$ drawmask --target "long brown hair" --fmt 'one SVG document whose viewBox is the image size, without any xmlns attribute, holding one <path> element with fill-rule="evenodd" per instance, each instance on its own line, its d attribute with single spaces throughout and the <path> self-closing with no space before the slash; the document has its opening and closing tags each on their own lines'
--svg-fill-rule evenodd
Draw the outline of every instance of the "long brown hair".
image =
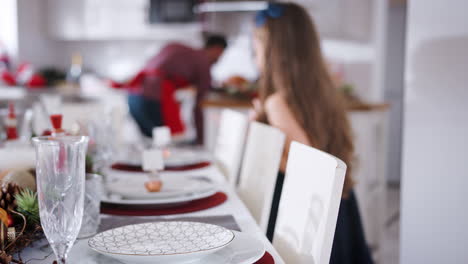
<svg viewBox="0 0 468 264">
<path fill-rule="evenodd" d="M 263 103 L 272 94 L 278 92 L 283 96 L 297 121 L 305 131 L 312 146 L 329 153 L 343 160 L 348 165 L 343 193 L 346 197 L 354 184 L 351 176 L 354 146 L 353 145 L 350 125 L 347 118 L 343 100 L 333 83 L 321 53 L 319 37 L 311 17 L 301 6 L 293 3 L 283 3 L 284 12 L 280 17 L 267 19 L 263 25 L 256 28 L 254 33 L 264 46 L 264 62 L 259 93 L 260 99 Z"/>
</svg>

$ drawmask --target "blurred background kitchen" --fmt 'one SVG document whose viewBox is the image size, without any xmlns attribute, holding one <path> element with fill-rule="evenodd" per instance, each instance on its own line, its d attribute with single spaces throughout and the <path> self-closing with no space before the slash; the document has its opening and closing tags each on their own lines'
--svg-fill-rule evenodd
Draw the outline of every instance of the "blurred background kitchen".
<svg viewBox="0 0 468 264">
<path fill-rule="evenodd" d="M 427 161 L 429 149 L 422 148 L 434 142 L 420 135 L 434 132 L 439 139 L 451 137 L 454 141 L 467 129 L 465 124 L 452 131 L 446 117 L 455 118 L 468 109 L 459 101 L 466 92 L 456 88 L 467 84 L 466 77 L 456 72 L 467 66 L 467 23 L 462 10 L 468 10 L 467 2 L 460 0 L 447 1 L 423 0 L 294 0 L 309 10 L 321 34 L 322 49 L 338 89 L 346 96 L 356 144 L 355 189 L 359 201 L 366 237 L 376 263 L 463 263 L 447 261 L 468 257 L 453 244 L 457 223 L 468 222 L 466 210 L 455 214 L 457 206 L 467 202 L 456 186 L 466 186 L 466 170 L 455 169 L 450 172 L 461 176 L 443 175 L 454 179 L 449 182 L 439 181 L 444 173 L 444 164 L 461 164 L 452 159 L 444 161 L 453 149 L 431 150 L 443 152 L 433 156 L 438 162 Z M 105 107 L 117 121 L 129 124 L 124 131 L 115 131 L 117 140 L 130 141 L 139 130 L 128 113 L 127 90 L 116 85 L 130 81 L 160 49 L 169 43 L 175 42 L 201 49 L 208 33 L 225 35 L 229 45 L 211 71 L 213 88 L 201 101 L 204 117 L 204 146 L 213 149 L 221 110 L 227 108 L 247 113 L 250 108 L 258 77 L 252 54 L 251 30 L 254 13 L 266 7 L 265 1 L 139 0 L 1 0 L 0 7 L 0 116 L 6 117 L 8 102 L 14 102 L 20 123 L 28 125 L 23 116 L 41 94 L 60 93 L 64 99 L 64 127 L 72 127 L 75 121 L 72 115 L 81 116 L 85 110 L 91 116 L 97 107 Z M 181 94 L 183 118 L 190 125 L 180 142 L 192 142 L 196 136 L 190 109 L 193 105 L 193 96 Z M 431 102 L 440 104 L 441 110 L 452 106 L 464 107 L 455 112 L 447 113 L 433 110 Z M 461 37 L 421 46 L 422 41 L 446 36 Z M 426 261 L 434 254 L 444 254 L 440 262 Z M 451 80 L 443 92 L 434 83 Z M 466 245 L 468 236 L 463 236 L 456 244 Z M 449 50 L 462 52 L 444 58 Z M 424 188 L 422 182 L 439 182 Z M 444 76 L 453 69 L 454 79 Z M 425 168 L 431 163 L 441 170 Z M 439 215 L 436 220 L 427 219 L 433 214 Z M 400 242 L 400 222 L 404 231 Z M 0 127 L 0 140 L 6 136 Z M 420 197 L 429 195 L 427 204 Z M 440 251 L 430 252 L 435 244 Z M 400 216 L 400 207 L 408 212 Z M 429 208 L 435 205 L 440 214 Z M 455 206 L 445 210 L 444 204 Z M 435 234 L 431 239 L 424 232 Z M 424 242 L 425 238 L 437 241 Z M 400 192 L 400 182 L 405 188 Z M 433 20 L 429 14 L 436 14 Z"/>
</svg>

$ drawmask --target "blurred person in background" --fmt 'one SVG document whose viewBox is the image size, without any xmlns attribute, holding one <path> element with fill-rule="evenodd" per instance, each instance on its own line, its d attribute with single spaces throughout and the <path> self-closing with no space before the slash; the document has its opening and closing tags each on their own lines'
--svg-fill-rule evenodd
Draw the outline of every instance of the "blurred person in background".
<svg viewBox="0 0 468 264">
<path fill-rule="evenodd" d="M 329 153 L 343 160 L 347 165 L 347 169 L 330 261 L 334 264 L 365 264 L 373 263 L 366 243 L 355 196 L 353 192 L 353 182 L 352 175 L 354 146 L 352 138 L 350 125 L 341 96 L 333 83 L 323 58 L 320 48 L 320 42 L 317 31 L 311 18 L 305 9 L 296 4 L 290 3 L 270 4 L 266 10 L 258 12 L 255 20 L 256 26 L 254 31 L 253 42 L 256 59 L 261 75 L 260 82 L 259 99 L 254 102 L 255 112 L 253 116 L 257 120 L 278 128 L 286 134 L 287 141 L 281 164 L 275 192 L 267 236 L 272 240 L 283 182 L 290 142 L 297 141 Z"/>
<path fill-rule="evenodd" d="M 211 84 L 211 75 L 210 70 L 212 65 L 216 63 L 223 53 L 228 44 L 224 36 L 218 35 L 212 35 L 207 37 L 203 48 L 197 49 L 178 43 L 172 43 L 162 48 L 160 52 L 148 61 L 144 68 L 130 83 L 130 93 L 128 97 L 129 110 L 144 135 L 151 137 L 153 128 L 157 126 L 169 126 L 173 135 L 184 133 L 185 125 L 181 119 L 179 103 L 176 101 L 175 94 L 176 90 L 190 87 L 196 89 L 196 104 L 194 113 L 195 123 L 197 134 L 197 143 L 203 144 L 203 124 L 202 111 L 199 105 L 200 101 L 210 88 Z"/>
</svg>

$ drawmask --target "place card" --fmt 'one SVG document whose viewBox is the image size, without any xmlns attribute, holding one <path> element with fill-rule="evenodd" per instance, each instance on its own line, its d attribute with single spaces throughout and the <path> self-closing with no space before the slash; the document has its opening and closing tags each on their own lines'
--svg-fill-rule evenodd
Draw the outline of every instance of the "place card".
<svg viewBox="0 0 468 264">
<path fill-rule="evenodd" d="M 163 152 L 159 149 L 150 149 L 148 150 L 144 150 L 143 153 L 143 159 L 142 157 L 143 163 L 143 170 L 146 171 L 154 171 L 163 170 L 164 168 Z"/>
<path fill-rule="evenodd" d="M 157 127 L 153 128 L 152 134 L 153 138 L 153 145 L 156 147 L 164 147 L 168 146 L 171 142 L 171 132 L 169 127 L 165 126 L 160 126 L 162 127 Z"/>
</svg>

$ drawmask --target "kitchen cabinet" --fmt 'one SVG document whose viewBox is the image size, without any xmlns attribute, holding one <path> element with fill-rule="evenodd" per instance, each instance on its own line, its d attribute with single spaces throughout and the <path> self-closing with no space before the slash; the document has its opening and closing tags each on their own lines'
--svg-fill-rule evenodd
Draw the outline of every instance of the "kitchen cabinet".
<svg viewBox="0 0 468 264">
<path fill-rule="evenodd" d="M 364 100 L 371 101 L 382 101 L 384 93 L 385 47 L 387 23 L 388 0 L 291 0 L 306 8 L 313 18 L 321 36 L 323 53 L 330 64 L 335 65 L 345 82 L 353 85 L 358 96 Z"/>
<path fill-rule="evenodd" d="M 54 39 L 71 41 L 88 40 L 187 40 L 198 38 L 201 31 L 201 25 L 197 23 L 150 24 L 148 21 L 149 11 L 149 5 L 147 0 L 87 0 L 77 1 L 47 0 L 47 27 L 49 35 Z"/>
</svg>

